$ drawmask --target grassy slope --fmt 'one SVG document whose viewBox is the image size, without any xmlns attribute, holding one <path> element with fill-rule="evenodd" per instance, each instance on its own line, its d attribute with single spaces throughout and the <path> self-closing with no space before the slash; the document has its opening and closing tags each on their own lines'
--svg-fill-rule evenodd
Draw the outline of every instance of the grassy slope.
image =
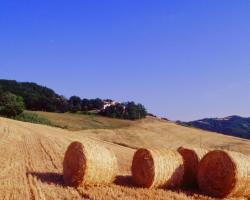
<svg viewBox="0 0 250 200">
<path fill-rule="evenodd" d="M 52 123 L 52 125 L 74 131 L 80 130 L 93 129 L 111 129 L 122 128 L 130 126 L 134 122 L 125 120 L 113 119 L 104 117 L 96 115 L 73 114 L 71 113 L 54 113 L 35 111 L 25 111 L 29 113 L 34 113 L 46 118 Z"/>
<path fill-rule="evenodd" d="M 138 121 L 130 121 L 108 118 L 100 116 L 65 113 L 64 114 L 43 112 L 34 112 L 39 115 L 48 118 L 52 123 L 54 125 L 65 128 L 66 125 L 68 130 L 78 131 L 74 134 L 81 137 L 82 135 L 109 142 L 134 149 L 142 147 L 159 147 L 176 148 L 180 146 L 190 146 L 206 148 L 231 150 L 245 153 L 250 155 L 250 141 L 245 139 L 237 138 L 216 133 L 200 130 L 200 129 L 184 127 L 176 124 L 172 122 L 168 122 L 151 117 Z"/>
<path fill-rule="evenodd" d="M 106 130 L 86 130 L 77 132 L 74 134 L 81 135 L 85 135 L 124 146 L 132 148 L 149 147 L 159 148 L 163 147 L 175 149 L 181 146 L 189 146 L 205 148 L 214 149 L 223 149 L 227 150 L 238 151 L 250 155 L 250 140 L 243 139 L 224 135 L 212 132 L 204 131 L 199 129 L 191 128 L 184 127 L 171 122 L 166 122 L 161 120 L 150 118 L 140 121 L 136 122 L 132 125 L 128 127 L 120 129 Z"/>
<path fill-rule="evenodd" d="M 238 137 L 250 139 L 250 118 L 246 118 L 238 116 L 231 116 L 224 118 L 220 119 L 216 118 L 208 118 L 200 120 L 189 122 L 188 124 L 201 129 L 206 130 L 223 133 L 224 134 Z"/>
</svg>

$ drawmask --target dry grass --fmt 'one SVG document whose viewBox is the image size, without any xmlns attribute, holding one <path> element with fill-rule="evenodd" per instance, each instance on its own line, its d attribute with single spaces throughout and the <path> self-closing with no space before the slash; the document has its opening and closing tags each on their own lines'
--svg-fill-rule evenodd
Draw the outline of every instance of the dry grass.
<svg viewBox="0 0 250 200">
<path fill-rule="evenodd" d="M 199 186 L 202 191 L 207 194 L 212 196 L 221 198 L 226 197 L 239 197 L 243 196 L 250 197 L 250 158 L 242 154 L 234 152 L 216 150 L 208 153 L 201 161 L 199 166 L 198 179 Z"/>
<path fill-rule="evenodd" d="M 142 200 L 153 199 L 213 199 L 195 192 L 181 191 L 171 191 L 164 189 L 147 189 L 137 188 L 131 181 L 131 174 L 130 170 L 133 157 L 135 150 L 129 147 L 169 147 L 176 148 L 181 145 L 190 144 L 196 147 L 200 147 L 200 137 L 202 134 L 202 147 L 209 146 L 223 146 L 232 145 L 231 148 L 250 155 L 250 141 L 228 137 L 211 133 L 183 127 L 170 123 L 155 120 L 150 118 L 136 123 L 132 126 L 120 129 L 108 130 L 88 130 L 77 132 L 72 132 L 57 128 L 21 122 L 0 118 L 0 199 L 8 200 L 17 199 L 47 199 L 51 200 L 56 199 L 108 199 Z M 84 142 L 88 137 L 101 145 L 113 150 L 116 155 L 118 163 L 118 176 L 115 184 L 107 186 L 71 188 L 66 186 L 63 180 L 63 165 L 64 155 L 69 145 L 74 141 Z M 123 146 L 116 144 L 122 142 Z"/>
<path fill-rule="evenodd" d="M 50 121 L 52 125 L 58 127 L 74 131 L 80 130 L 93 129 L 113 129 L 122 128 L 130 126 L 130 125 L 134 123 L 131 121 L 116 119 L 109 118 L 96 115 L 77 114 L 67 113 L 54 113 L 35 111 L 25 111 L 29 113 L 34 113 L 38 114 L 38 115 L 46 118 Z"/>
<path fill-rule="evenodd" d="M 67 149 L 64 159 L 63 166 L 63 174 L 65 183 L 71 186 L 79 187 L 77 186 L 108 184 L 114 181 L 117 174 L 117 160 L 115 154 L 111 151 L 96 142 L 90 141 L 86 139 L 85 143 L 75 142 L 71 143 Z"/>
<path fill-rule="evenodd" d="M 147 118 L 147 119 L 137 122 L 133 125 L 126 128 L 110 130 L 81 131 L 78 133 L 83 134 L 103 140 L 118 144 L 122 144 L 129 147 L 136 148 L 169 148 L 174 150 L 182 146 L 188 145 L 190 147 L 208 149 L 218 149 L 235 151 L 250 155 L 250 141 L 246 139 L 238 138 L 201 130 L 197 129 L 180 126 L 175 124 L 176 123 L 168 122 L 151 118 Z"/>
</svg>

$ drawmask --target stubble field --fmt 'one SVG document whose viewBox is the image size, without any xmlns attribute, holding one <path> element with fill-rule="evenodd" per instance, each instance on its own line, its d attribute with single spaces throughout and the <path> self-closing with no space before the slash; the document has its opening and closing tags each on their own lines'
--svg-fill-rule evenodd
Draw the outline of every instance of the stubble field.
<svg viewBox="0 0 250 200">
<path fill-rule="evenodd" d="M 127 200 L 134 199 L 140 200 L 145 199 L 213 199 L 202 195 L 194 191 L 171 191 L 163 189 L 147 189 L 137 188 L 131 180 L 130 166 L 135 149 L 142 147 L 165 147 L 174 149 L 180 146 L 184 145 L 207 148 L 228 149 L 241 152 L 250 155 L 250 141 L 216 134 L 194 129 L 182 127 L 170 122 L 149 118 L 139 122 L 134 123 L 130 126 L 117 129 L 100 129 L 76 131 L 75 132 L 52 127 L 39 125 L 0 118 L 0 199 L 60 199 L 123 199 Z M 114 151 L 118 159 L 119 171 L 115 183 L 105 186 L 72 188 L 65 185 L 62 176 L 62 163 L 67 146 L 73 141 L 78 141 L 83 142 L 87 140 L 92 140 Z"/>
</svg>

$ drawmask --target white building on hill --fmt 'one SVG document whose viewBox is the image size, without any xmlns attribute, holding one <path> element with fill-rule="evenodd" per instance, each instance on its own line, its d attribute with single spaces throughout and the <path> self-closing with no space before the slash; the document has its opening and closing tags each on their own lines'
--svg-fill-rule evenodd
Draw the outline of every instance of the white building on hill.
<svg viewBox="0 0 250 200">
<path fill-rule="evenodd" d="M 103 100 L 104 105 L 103 108 L 103 109 L 107 109 L 105 108 L 109 107 L 113 105 L 115 105 L 118 103 L 112 100 L 106 99 L 108 100 Z"/>
</svg>

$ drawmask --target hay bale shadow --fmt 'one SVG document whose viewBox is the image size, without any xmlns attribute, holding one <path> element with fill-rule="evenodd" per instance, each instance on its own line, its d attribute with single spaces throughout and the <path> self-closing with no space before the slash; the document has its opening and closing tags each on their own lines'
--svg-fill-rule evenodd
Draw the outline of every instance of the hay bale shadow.
<svg viewBox="0 0 250 200">
<path fill-rule="evenodd" d="M 136 188 L 138 187 L 133 181 L 132 176 L 117 176 L 114 182 L 116 185 L 128 187 L 132 188 Z"/>
<path fill-rule="evenodd" d="M 59 173 L 47 172 L 44 173 L 40 172 L 27 172 L 26 174 L 27 176 L 30 175 L 37 178 L 39 180 L 44 183 L 50 184 L 54 184 L 59 185 L 63 187 L 64 187 L 68 186 L 64 183 L 63 176 L 63 175 Z"/>
</svg>

